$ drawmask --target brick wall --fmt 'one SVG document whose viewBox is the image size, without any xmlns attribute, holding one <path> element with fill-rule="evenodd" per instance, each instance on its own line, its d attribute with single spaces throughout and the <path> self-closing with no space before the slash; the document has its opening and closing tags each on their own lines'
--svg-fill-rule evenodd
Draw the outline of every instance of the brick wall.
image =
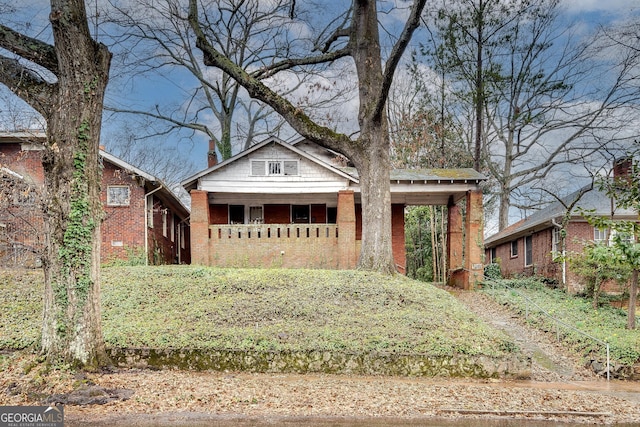
<svg viewBox="0 0 640 427">
<path fill-rule="evenodd" d="M 209 206 L 210 214 L 210 218 L 211 224 L 229 224 L 228 204 L 212 204 Z"/>
<path fill-rule="evenodd" d="M 270 224 L 287 224 L 291 222 L 290 205 L 274 204 L 264 205 L 264 219 L 265 223 Z"/>
<path fill-rule="evenodd" d="M 532 264 L 525 266 L 525 237 L 520 237 L 515 239 L 517 247 L 517 255 L 511 256 L 511 241 L 502 244 L 496 247 L 496 256 L 500 261 L 503 277 L 513 277 L 517 275 L 542 275 L 556 280 L 560 280 L 558 266 L 555 262 L 554 264 L 551 253 L 552 247 L 552 229 L 549 228 L 532 234 Z M 485 253 L 487 262 L 490 260 L 490 248 Z"/>
<path fill-rule="evenodd" d="M 336 225 L 313 225 L 309 224 L 283 225 L 214 225 L 210 226 L 211 236 L 209 250 L 211 265 L 229 267 L 250 267 L 317 268 L 333 269 L 338 267 L 338 230 Z"/>
<path fill-rule="evenodd" d="M 124 260 L 134 257 L 143 257 L 144 252 L 145 208 L 144 200 L 145 190 L 127 173 L 108 162 L 104 162 L 101 198 L 104 210 L 104 220 L 101 228 L 102 236 L 101 258 L 103 262 L 109 262 L 118 259 Z M 109 186 L 126 186 L 130 191 L 129 205 L 121 206 L 110 206 L 107 202 L 107 192 Z"/>
<path fill-rule="evenodd" d="M 562 263 L 553 262 L 552 249 L 552 227 L 532 234 L 533 254 L 533 265 L 525 267 L 524 262 L 524 237 L 517 238 L 518 255 L 511 258 L 511 242 L 504 243 L 496 247 L 496 257 L 500 259 L 503 277 L 512 277 L 518 275 L 539 275 L 562 283 Z M 594 235 L 594 228 L 585 221 L 571 221 L 567 227 L 566 250 L 568 254 L 581 252 L 585 242 L 593 241 Z M 567 261 L 566 287 L 569 292 L 576 293 L 584 290 L 584 280 L 572 272 L 570 265 Z M 617 292 L 617 284 L 608 284 L 607 291 Z M 486 249 L 486 260 L 490 261 L 490 249 Z"/>
<path fill-rule="evenodd" d="M 312 204 L 310 208 L 310 216 L 311 214 L 310 223 L 327 223 L 327 218 L 326 211 L 327 209 L 325 204 Z"/>
</svg>

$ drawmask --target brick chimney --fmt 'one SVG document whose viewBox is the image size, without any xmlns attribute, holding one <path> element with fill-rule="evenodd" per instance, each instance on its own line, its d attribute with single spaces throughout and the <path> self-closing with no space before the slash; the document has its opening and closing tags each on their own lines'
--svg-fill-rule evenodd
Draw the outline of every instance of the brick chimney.
<svg viewBox="0 0 640 427">
<path fill-rule="evenodd" d="M 208 166 L 209 168 L 214 166 L 217 165 L 218 161 L 217 156 L 215 149 L 216 149 L 215 142 L 214 140 L 209 140 L 209 149 L 207 154 L 208 162 Z"/>
<path fill-rule="evenodd" d="M 614 160 L 613 169 L 613 173 L 614 179 L 618 179 L 623 178 L 630 177 L 632 173 L 632 157 L 623 157 Z"/>
</svg>

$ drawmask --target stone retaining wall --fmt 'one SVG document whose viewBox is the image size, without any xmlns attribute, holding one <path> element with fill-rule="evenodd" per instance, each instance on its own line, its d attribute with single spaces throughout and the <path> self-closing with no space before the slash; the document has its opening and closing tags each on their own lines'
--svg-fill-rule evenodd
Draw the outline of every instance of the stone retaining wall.
<svg viewBox="0 0 640 427">
<path fill-rule="evenodd" d="M 531 360 L 522 354 L 514 355 L 509 358 L 494 358 L 486 356 L 469 356 L 465 355 L 443 356 L 388 354 L 373 353 L 365 354 L 349 354 L 326 351 L 290 352 L 270 352 L 227 350 L 173 349 L 158 350 L 146 348 L 113 348 L 108 351 L 112 360 L 119 367 L 160 368 L 174 368 L 192 370 L 238 371 L 268 373 L 312 373 L 436 377 L 503 378 L 529 379 L 531 374 Z"/>
</svg>

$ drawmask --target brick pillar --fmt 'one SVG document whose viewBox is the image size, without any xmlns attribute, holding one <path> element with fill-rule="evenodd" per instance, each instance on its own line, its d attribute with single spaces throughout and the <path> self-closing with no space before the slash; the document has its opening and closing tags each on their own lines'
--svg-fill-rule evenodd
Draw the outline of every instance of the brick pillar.
<svg viewBox="0 0 640 427">
<path fill-rule="evenodd" d="M 352 190 L 340 190 L 338 194 L 337 219 L 338 233 L 338 269 L 354 269 L 357 263 L 356 244 L 356 223 L 354 193 Z"/>
<path fill-rule="evenodd" d="M 457 287 L 461 286 L 457 273 L 463 268 L 463 236 L 462 229 L 463 225 L 462 212 L 460 206 L 454 203 L 451 197 L 448 204 L 447 235 L 447 265 L 448 285 Z"/>
<path fill-rule="evenodd" d="M 208 192 L 199 190 L 191 190 L 191 209 L 190 226 L 191 242 L 192 264 L 209 265 L 209 225 L 210 223 L 209 212 Z"/>
<path fill-rule="evenodd" d="M 404 210 L 405 206 L 401 204 L 392 204 L 392 247 L 394 262 L 399 273 L 406 274 L 406 254 Z"/>
<path fill-rule="evenodd" d="M 465 232 L 464 263 L 465 272 L 464 289 L 471 290 L 476 288 L 483 278 L 483 264 L 482 260 L 483 256 L 483 196 L 480 190 L 467 192 Z"/>
</svg>

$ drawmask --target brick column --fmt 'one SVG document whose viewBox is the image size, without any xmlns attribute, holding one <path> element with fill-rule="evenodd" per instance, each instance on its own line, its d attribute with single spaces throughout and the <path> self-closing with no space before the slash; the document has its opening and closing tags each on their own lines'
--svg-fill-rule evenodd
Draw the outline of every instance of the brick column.
<svg viewBox="0 0 640 427">
<path fill-rule="evenodd" d="M 338 269 L 354 269 L 357 263 L 356 244 L 356 224 L 355 209 L 354 192 L 351 190 L 340 190 L 338 194 L 337 219 L 338 231 Z"/>
<path fill-rule="evenodd" d="M 448 284 L 451 286 L 459 286 L 462 284 L 458 282 L 458 273 L 463 267 L 463 238 L 462 231 L 463 223 L 462 212 L 460 206 L 454 203 L 451 197 L 448 204 L 447 233 L 447 268 Z"/>
<path fill-rule="evenodd" d="M 476 288 L 483 278 L 483 264 L 482 260 L 483 256 L 483 198 L 481 190 L 467 192 L 465 232 L 464 262 L 465 272 L 464 289 L 471 290 Z"/>
<path fill-rule="evenodd" d="M 406 253 L 405 230 L 404 212 L 405 206 L 401 204 L 392 204 L 392 246 L 394 261 L 398 272 L 402 274 L 406 274 Z"/>
<path fill-rule="evenodd" d="M 209 265 L 209 223 L 210 225 L 209 211 L 208 192 L 199 190 L 191 190 L 191 211 L 190 224 L 191 242 L 192 264 Z"/>
</svg>

